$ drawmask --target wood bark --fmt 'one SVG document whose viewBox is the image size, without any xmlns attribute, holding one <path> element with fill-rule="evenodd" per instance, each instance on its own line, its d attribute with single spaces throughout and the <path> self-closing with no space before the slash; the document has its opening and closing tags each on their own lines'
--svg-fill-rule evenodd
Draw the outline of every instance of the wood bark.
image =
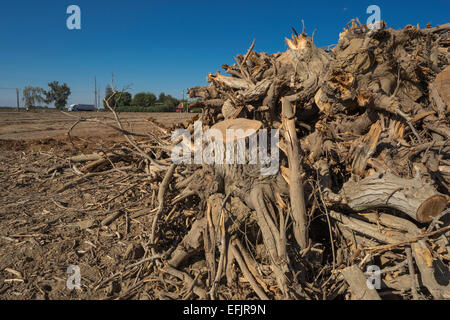
<svg viewBox="0 0 450 320">
<path fill-rule="evenodd" d="M 292 207 L 292 214 L 294 222 L 294 234 L 298 244 L 302 249 L 306 248 L 308 242 L 306 205 L 305 204 L 303 184 L 301 176 L 302 171 L 300 157 L 300 148 L 295 126 L 294 114 L 291 103 L 287 97 L 283 97 L 282 100 L 282 107 L 284 132 L 285 138 L 288 143 L 287 147 L 289 166 L 289 176 L 290 186 L 289 191 Z"/>
<path fill-rule="evenodd" d="M 355 211 L 359 211 L 376 208 L 392 208 L 400 211 L 406 214 L 418 222 L 430 222 L 433 218 L 444 210 L 448 202 L 448 197 L 436 191 L 432 185 L 419 178 L 409 179 L 401 178 L 389 172 L 383 172 L 374 174 L 359 181 L 350 180 L 344 184 L 340 194 L 343 198 L 343 203 Z"/>
</svg>

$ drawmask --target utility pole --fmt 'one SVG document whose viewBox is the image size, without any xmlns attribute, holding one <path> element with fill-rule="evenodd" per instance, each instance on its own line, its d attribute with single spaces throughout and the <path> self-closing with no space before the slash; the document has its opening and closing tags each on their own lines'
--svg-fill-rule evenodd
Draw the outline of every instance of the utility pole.
<svg viewBox="0 0 450 320">
<path fill-rule="evenodd" d="M 19 101 L 20 101 L 19 96 L 19 90 L 20 89 L 16 88 L 17 102 L 17 112 L 21 111 L 20 110 L 20 106 Z"/>
<path fill-rule="evenodd" d="M 96 80 L 96 76 L 94 76 L 94 88 L 95 86 L 94 95 L 95 95 L 94 102 L 94 106 L 97 110 L 97 91 Z"/>
<path fill-rule="evenodd" d="M 182 97 L 183 108 L 185 111 L 186 113 L 187 111 L 187 107 L 185 110 L 184 102 L 185 104 L 184 97 L 185 90 L 182 91 L 182 95 L 183 99 Z"/>
</svg>

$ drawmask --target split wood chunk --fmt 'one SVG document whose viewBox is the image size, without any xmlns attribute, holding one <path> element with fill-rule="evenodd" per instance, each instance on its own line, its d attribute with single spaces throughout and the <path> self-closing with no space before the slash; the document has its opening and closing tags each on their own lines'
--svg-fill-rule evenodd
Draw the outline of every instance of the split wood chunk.
<svg viewBox="0 0 450 320">
<path fill-rule="evenodd" d="M 302 50 L 307 48 L 308 46 L 308 38 L 303 34 L 292 35 L 292 40 L 287 38 L 285 38 L 285 40 L 290 49 L 297 50 Z"/>
<path fill-rule="evenodd" d="M 352 296 L 352 300 L 381 300 L 381 299 L 377 292 L 375 288 L 369 288 L 367 282 L 367 278 L 357 265 L 353 265 L 342 270 L 342 274 L 344 278 L 349 285 Z"/>
<path fill-rule="evenodd" d="M 358 89 L 357 98 L 357 102 L 360 107 L 365 107 L 369 105 L 373 100 L 371 93 L 364 89 Z"/>
<path fill-rule="evenodd" d="M 448 202 L 448 197 L 436 191 L 434 187 L 423 179 L 416 178 L 412 179 L 405 179 L 388 172 L 384 172 L 374 174 L 359 181 L 350 180 L 345 183 L 340 193 L 344 200 L 344 203 L 354 210 L 359 211 L 376 208 L 392 208 L 401 211 L 419 222 L 423 223 L 430 222 L 433 218 L 444 210 Z"/>
<path fill-rule="evenodd" d="M 272 83 L 274 79 L 268 78 L 257 83 L 255 86 L 248 89 L 242 92 L 237 97 L 248 102 L 256 101 L 265 95 L 269 87 Z"/>
<path fill-rule="evenodd" d="M 228 99 L 223 103 L 222 108 L 222 113 L 225 119 L 229 119 L 236 111 L 236 107 L 235 107 L 230 99 Z"/>
<path fill-rule="evenodd" d="M 252 85 L 247 81 L 239 78 L 231 77 L 224 76 L 219 73 L 221 72 L 217 72 L 215 75 L 211 73 L 209 74 L 207 78 L 207 82 L 216 82 L 224 86 L 239 90 L 242 89 L 247 89 L 251 87 Z"/>
<path fill-rule="evenodd" d="M 222 135 L 222 140 L 224 143 L 231 142 L 246 138 L 253 135 L 262 127 L 262 122 L 255 120 L 251 120 L 243 118 L 238 118 L 236 119 L 231 119 L 222 121 L 218 123 L 211 127 L 211 129 L 215 129 L 220 131 Z M 234 130 L 233 135 L 227 135 L 227 130 Z"/>
<path fill-rule="evenodd" d="M 320 111 L 328 115 L 331 115 L 332 113 L 332 105 L 331 103 L 327 101 L 326 97 L 323 93 L 322 89 L 319 89 L 316 93 L 314 98 L 315 102 L 318 107 Z"/>
<path fill-rule="evenodd" d="M 204 87 L 199 87 L 199 86 L 189 89 L 187 92 L 191 98 L 200 97 L 198 98 L 209 99 L 216 99 L 220 98 L 219 92 L 218 92 L 217 88 L 214 87 L 212 83 L 208 86 Z"/>
<path fill-rule="evenodd" d="M 438 74 L 433 84 L 433 87 L 436 88 L 438 94 L 443 101 L 446 106 L 446 112 L 450 112 L 450 66 L 447 66 L 442 72 Z"/>
<path fill-rule="evenodd" d="M 102 156 L 97 153 L 92 153 L 94 154 L 81 155 L 73 156 L 68 159 L 73 162 L 78 162 L 93 161 L 98 160 L 102 158 Z"/>
<path fill-rule="evenodd" d="M 364 138 L 361 146 L 356 150 L 356 154 L 353 161 L 352 166 L 352 170 L 353 174 L 363 175 L 367 164 L 367 162 L 371 155 L 375 152 L 381 132 L 381 126 L 379 121 L 372 125 L 369 131 Z"/>
<path fill-rule="evenodd" d="M 450 282 L 448 277 L 449 271 L 447 267 L 442 264 L 440 260 L 434 261 L 429 250 L 423 241 L 419 241 L 412 244 L 412 252 L 418 268 L 420 272 L 420 280 L 436 300 L 446 300 L 450 299 Z M 437 270 L 441 270 L 441 272 L 437 272 Z"/>
<path fill-rule="evenodd" d="M 347 107 L 351 106 L 353 108 L 367 106 L 372 100 L 372 96 L 367 90 L 356 90 L 355 86 L 356 80 L 353 74 L 339 70 L 332 70 L 328 76 L 326 81 L 320 89 L 316 93 L 313 99 L 320 110 L 327 115 L 331 115 L 341 111 L 337 106 L 333 104 L 333 101 L 337 99 L 340 101 L 349 103 Z"/>
<path fill-rule="evenodd" d="M 339 72 L 334 71 L 331 76 L 328 83 L 329 87 L 334 91 L 340 93 L 340 100 L 348 100 L 352 98 L 352 92 L 351 90 L 355 83 L 355 78 L 351 73 L 343 72 L 339 71 Z"/>
</svg>

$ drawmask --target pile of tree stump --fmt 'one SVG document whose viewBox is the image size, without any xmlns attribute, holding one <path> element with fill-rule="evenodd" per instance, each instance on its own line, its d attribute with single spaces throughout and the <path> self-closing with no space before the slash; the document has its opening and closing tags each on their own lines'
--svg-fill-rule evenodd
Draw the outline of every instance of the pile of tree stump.
<svg viewBox="0 0 450 320">
<path fill-rule="evenodd" d="M 190 107 L 201 107 L 203 112 L 184 124 L 184 129 L 194 136 L 196 123 L 201 122 L 203 129 L 252 128 L 279 131 L 279 170 L 274 175 L 262 175 L 252 164 L 174 164 L 171 151 L 180 141 L 171 140 L 173 129 L 149 118 L 156 133 L 146 136 L 146 144 L 136 142 L 134 134 L 118 126 L 128 140 L 134 153 L 146 163 L 145 170 L 158 185 L 157 204 L 154 213 L 147 262 L 185 282 L 199 299 L 216 299 L 224 297 L 223 292 L 248 289 L 249 297 L 264 299 L 450 299 L 450 230 L 448 210 L 450 190 L 450 51 L 449 24 L 421 29 L 410 24 L 400 30 L 387 29 L 384 22 L 377 31 L 355 20 L 339 36 L 339 44 L 330 50 L 318 48 L 304 30 L 299 34 L 294 28 L 292 38 L 286 40 L 288 51 L 272 54 L 254 52 L 254 42 L 246 53 L 235 57 L 236 64 L 222 66 L 224 72 L 211 73 L 206 77 L 210 85 L 189 89 L 190 98 L 198 98 Z M 163 242 L 167 228 L 178 219 L 186 222 L 186 231 L 177 243 Z M 190 274 L 187 270 L 200 261 L 206 263 L 207 271 Z"/>
</svg>

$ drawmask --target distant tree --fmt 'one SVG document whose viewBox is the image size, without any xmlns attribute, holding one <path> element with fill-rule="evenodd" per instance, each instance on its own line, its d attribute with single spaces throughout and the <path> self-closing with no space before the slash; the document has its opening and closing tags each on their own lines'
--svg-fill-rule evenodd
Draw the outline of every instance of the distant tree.
<svg viewBox="0 0 450 320">
<path fill-rule="evenodd" d="M 174 111 L 180 102 L 181 101 L 173 97 L 169 94 L 170 95 L 167 95 L 163 92 L 162 91 L 159 95 L 158 102 L 164 106 L 165 106 L 166 110 L 170 111 Z"/>
<path fill-rule="evenodd" d="M 164 92 L 162 92 L 159 94 L 158 101 L 158 102 L 163 103 L 165 102 L 166 98 L 166 96 Z"/>
<path fill-rule="evenodd" d="M 165 98 L 164 102 L 163 100 L 164 105 L 168 107 L 168 108 L 172 110 L 176 108 L 180 102 L 179 100 L 175 98 L 170 95 L 167 95 Z"/>
<path fill-rule="evenodd" d="M 105 100 L 108 101 L 108 100 L 113 93 L 113 91 L 110 85 L 108 84 L 105 89 L 105 97 L 103 103 L 105 109 L 107 109 L 107 106 Z M 110 99 L 109 101 L 109 105 L 114 108 L 115 106 L 115 101 L 111 101 L 114 99 Z"/>
<path fill-rule="evenodd" d="M 135 95 L 132 101 L 132 105 L 135 106 L 148 107 L 153 106 L 156 102 L 156 97 L 153 93 L 149 93 L 142 92 L 135 94 Z"/>
<path fill-rule="evenodd" d="M 147 93 L 147 96 L 148 102 L 150 106 L 155 104 L 157 100 L 156 95 L 152 93 Z"/>
<path fill-rule="evenodd" d="M 54 81 L 47 84 L 50 88 L 50 90 L 46 92 L 45 91 L 46 98 L 45 102 L 47 103 L 51 103 L 53 102 L 56 108 L 60 110 L 61 109 L 62 109 L 66 106 L 69 95 L 70 97 L 71 91 L 70 89 L 65 82 L 63 85 L 59 85 L 58 81 Z"/>
<path fill-rule="evenodd" d="M 132 95 L 128 92 L 120 92 L 116 94 L 115 98 L 116 106 L 120 106 L 121 107 L 126 106 L 130 106 L 132 101 Z"/>
<path fill-rule="evenodd" d="M 41 103 L 45 102 L 44 94 L 45 96 L 46 92 L 41 88 L 28 86 L 23 89 L 23 100 L 26 108 L 34 107 Z"/>
</svg>

